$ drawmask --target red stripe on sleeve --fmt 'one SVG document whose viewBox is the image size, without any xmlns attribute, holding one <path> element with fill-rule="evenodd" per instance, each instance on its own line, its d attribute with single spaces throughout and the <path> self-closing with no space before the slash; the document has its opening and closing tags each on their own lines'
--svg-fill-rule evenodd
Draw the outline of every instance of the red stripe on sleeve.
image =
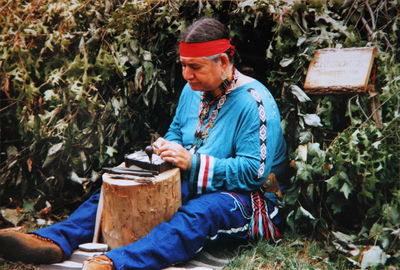
<svg viewBox="0 0 400 270">
<path fill-rule="evenodd" d="M 206 191 L 207 184 L 208 180 L 209 162 L 209 156 L 207 155 L 204 157 L 206 158 L 205 162 L 206 162 L 204 171 L 202 187 L 202 193 L 205 193 Z"/>
</svg>

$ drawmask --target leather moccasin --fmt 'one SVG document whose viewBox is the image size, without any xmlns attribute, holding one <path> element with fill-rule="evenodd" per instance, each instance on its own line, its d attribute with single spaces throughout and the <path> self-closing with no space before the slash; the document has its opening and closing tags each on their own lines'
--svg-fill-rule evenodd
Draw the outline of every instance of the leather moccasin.
<svg viewBox="0 0 400 270">
<path fill-rule="evenodd" d="M 113 267 L 113 263 L 111 259 L 104 255 L 99 255 L 101 256 L 97 256 L 91 257 L 89 258 L 84 261 L 82 270 L 110 270 L 114 269 Z"/>
<path fill-rule="evenodd" d="M 11 231 L 9 232 L 0 232 L 0 257 L 1 257 L 7 260 L 16 261 L 21 261 L 26 263 L 43 264 L 49 264 L 59 262 L 63 260 L 63 253 L 60 247 L 52 241 L 50 239 L 44 238 L 34 234 L 29 234 Z"/>
</svg>

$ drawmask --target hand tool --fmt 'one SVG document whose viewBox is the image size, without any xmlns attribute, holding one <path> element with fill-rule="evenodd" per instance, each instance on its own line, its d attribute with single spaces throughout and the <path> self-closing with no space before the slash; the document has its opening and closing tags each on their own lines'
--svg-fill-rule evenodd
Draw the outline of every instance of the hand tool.
<svg viewBox="0 0 400 270">
<path fill-rule="evenodd" d="M 139 183 L 143 183 L 145 184 L 152 183 L 156 178 L 152 176 L 150 177 L 138 177 L 129 175 L 119 174 L 112 174 L 111 173 L 110 178 L 114 179 L 127 180 L 131 180 L 135 181 Z"/>
<path fill-rule="evenodd" d="M 159 148 L 155 145 L 154 144 L 147 146 L 145 149 L 145 151 L 147 155 L 149 158 L 150 163 L 152 163 L 152 156 L 154 152 L 154 149 L 158 149 Z"/>
<path fill-rule="evenodd" d="M 156 171 L 140 169 L 134 169 L 119 167 L 114 167 L 112 168 L 106 167 L 102 170 L 108 173 L 123 174 L 141 176 L 151 176 L 158 175 L 158 172 Z"/>
</svg>

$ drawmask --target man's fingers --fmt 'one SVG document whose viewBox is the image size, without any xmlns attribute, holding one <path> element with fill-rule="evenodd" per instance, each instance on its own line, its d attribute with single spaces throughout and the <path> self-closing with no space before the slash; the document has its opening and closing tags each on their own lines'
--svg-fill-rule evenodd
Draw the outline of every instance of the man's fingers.
<svg viewBox="0 0 400 270">
<path fill-rule="evenodd" d="M 163 160 L 172 164 L 172 165 L 177 166 L 178 164 L 178 160 L 175 158 L 168 156 L 169 157 L 164 157 Z"/>
<path fill-rule="evenodd" d="M 152 144 L 153 148 L 158 149 L 165 145 L 167 142 L 166 140 L 161 137 L 159 138 Z"/>
<path fill-rule="evenodd" d="M 167 148 L 167 149 L 163 151 L 164 150 L 160 149 L 161 152 L 160 155 L 162 158 L 167 157 L 176 157 L 178 155 L 176 151 L 172 150 L 171 150 Z"/>
</svg>

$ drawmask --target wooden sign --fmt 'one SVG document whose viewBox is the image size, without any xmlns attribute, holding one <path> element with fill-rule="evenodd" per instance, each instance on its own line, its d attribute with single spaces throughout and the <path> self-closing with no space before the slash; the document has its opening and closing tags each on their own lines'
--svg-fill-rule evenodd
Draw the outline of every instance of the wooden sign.
<svg viewBox="0 0 400 270">
<path fill-rule="evenodd" d="M 305 92 L 309 94 L 337 94 L 362 93 L 366 91 L 374 59 L 376 55 L 376 47 L 360 47 L 361 48 L 326 49 L 316 50 L 313 58 L 309 66 L 304 87 Z"/>
</svg>

